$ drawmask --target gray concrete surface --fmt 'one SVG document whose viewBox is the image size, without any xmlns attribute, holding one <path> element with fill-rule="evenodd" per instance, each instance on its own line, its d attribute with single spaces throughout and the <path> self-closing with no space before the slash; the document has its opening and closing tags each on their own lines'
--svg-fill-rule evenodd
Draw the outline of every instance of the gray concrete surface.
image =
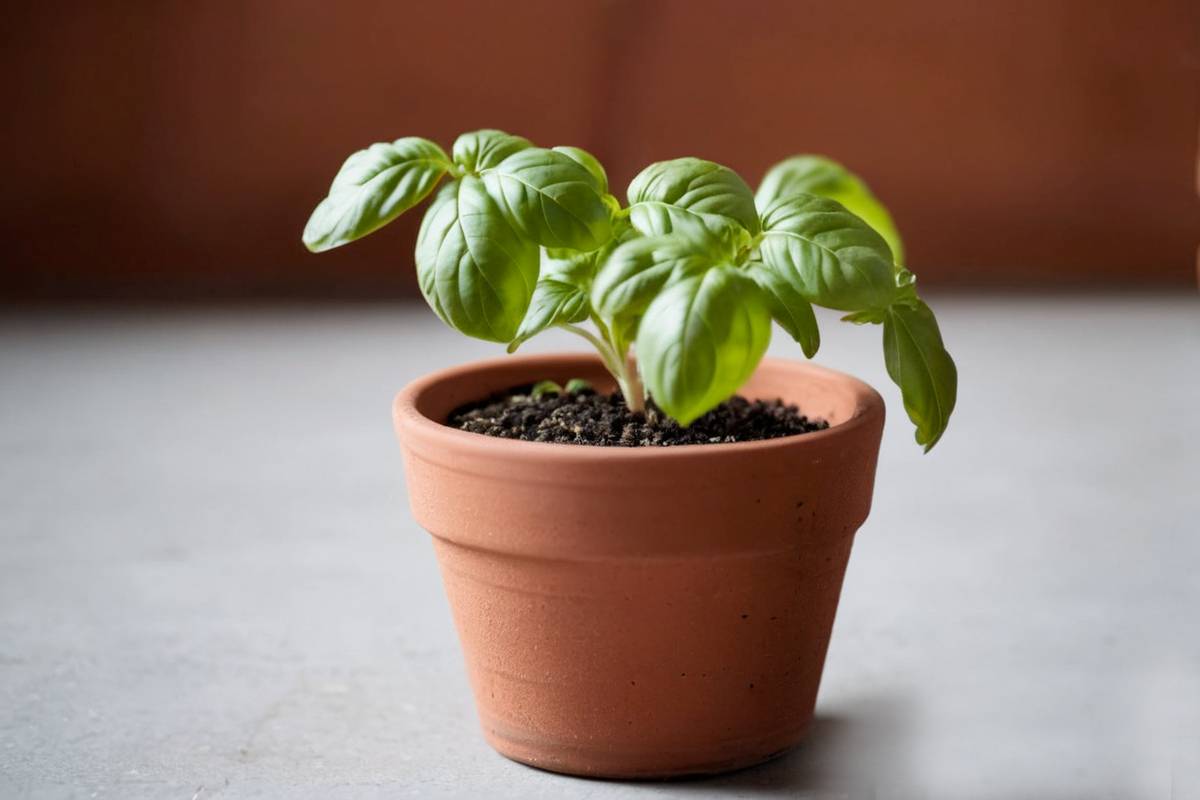
<svg viewBox="0 0 1200 800">
<path fill-rule="evenodd" d="M 946 440 L 927 458 L 915 447 L 880 362 L 878 332 L 827 322 L 821 360 L 881 386 L 891 408 L 873 513 L 856 542 L 811 740 L 774 763 L 722 778 L 673 785 L 590 782 L 542 773 L 508 762 L 488 749 L 480 735 L 429 542 L 407 515 L 399 456 L 389 425 L 389 398 L 408 379 L 441 365 L 498 353 L 499 348 L 460 338 L 416 306 L 6 312 L 0 320 L 0 798 L 640 798 L 661 797 L 1200 798 L 1200 304 L 1190 296 L 950 298 L 934 300 L 962 374 L 959 410 Z M 576 348 L 566 336 L 550 336 L 530 349 Z M 775 353 L 799 353 L 777 335 Z"/>
</svg>

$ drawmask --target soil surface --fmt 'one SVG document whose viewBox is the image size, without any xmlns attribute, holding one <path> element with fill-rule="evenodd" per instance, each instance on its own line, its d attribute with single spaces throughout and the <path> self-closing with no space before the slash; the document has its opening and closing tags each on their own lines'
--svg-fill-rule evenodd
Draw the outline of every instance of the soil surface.
<svg viewBox="0 0 1200 800">
<path fill-rule="evenodd" d="M 572 394 L 544 395 L 535 399 L 530 395 L 531 387 L 524 385 L 452 411 L 447 424 L 463 430 L 503 438 L 542 442 L 625 447 L 725 443 L 760 440 L 800 434 L 827 428 L 828 422 L 810 420 L 795 406 L 779 401 L 748 400 L 740 396 L 733 397 L 684 428 L 651 406 L 646 415 L 630 411 L 619 393 L 606 395 L 587 390 Z"/>
</svg>

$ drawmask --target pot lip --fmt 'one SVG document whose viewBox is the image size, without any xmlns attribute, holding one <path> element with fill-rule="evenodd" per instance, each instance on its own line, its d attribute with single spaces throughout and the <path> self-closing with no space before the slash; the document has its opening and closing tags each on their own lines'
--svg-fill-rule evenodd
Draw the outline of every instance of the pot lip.
<svg viewBox="0 0 1200 800">
<path fill-rule="evenodd" d="M 865 426 L 882 423 L 885 402 L 875 389 L 854 376 L 809 362 L 775 357 L 763 358 L 758 368 L 788 369 L 828 377 L 843 385 L 854 395 L 855 409 L 848 419 L 823 430 L 747 442 L 690 444 L 655 447 L 620 447 L 527 441 L 494 437 L 458 429 L 427 416 L 417 408 L 422 396 L 437 385 L 478 371 L 525 366 L 532 368 L 561 367 L 565 364 L 582 363 L 599 364 L 599 359 L 591 354 L 579 352 L 558 352 L 543 354 L 520 354 L 480 359 L 431 372 L 411 381 L 396 395 L 393 406 L 394 426 L 402 441 L 412 438 L 454 449 L 463 455 L 498 456 L 523 460 L 630 462 L 743 454 L 766 454 L 785 449 L 818 447 L 828 440 L 852 436 Z"/>
</svg>

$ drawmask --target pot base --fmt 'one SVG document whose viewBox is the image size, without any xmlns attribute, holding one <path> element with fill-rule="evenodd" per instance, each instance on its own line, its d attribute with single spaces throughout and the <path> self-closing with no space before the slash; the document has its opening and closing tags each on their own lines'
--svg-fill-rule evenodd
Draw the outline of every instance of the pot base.
<svg viewBox="0 0 1200 800">
<path fill-rule="evenodd" d="M 537 745 L 505 737 L 484 725 L 484 735 L 489 745 L 501 755 L 519 764 L 548 772 L 598 780 L 684 780 L 708 777 L 754 767 L 785 755 L 799 745 L 807 735 L 810 725 L 806 724 L 799 732 L 767 741 L 744 742 L 736 745 L 736 753 L 730 753 L 730 746 L 721 747 L 724 753 L 679 753 L 674 758 L 662 753 L 618 753 L 574 746 Z"/>
</svg>

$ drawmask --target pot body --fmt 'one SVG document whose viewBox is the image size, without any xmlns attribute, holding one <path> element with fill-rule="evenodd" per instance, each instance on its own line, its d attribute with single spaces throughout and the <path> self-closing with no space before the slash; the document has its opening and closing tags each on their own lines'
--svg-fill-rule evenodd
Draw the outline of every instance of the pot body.
<svg viewBox="0 0 1200 800">
<path fill-rule="evenodd" d="M 767 359 L 742 391 L 745 396 L 784 399 L 832 425 L 824 431 L 760 442 L 656 448 L 608 448 L 510 441 L 451 429 L 442 423 L 453 408 L 515 385 L 583 376 L 602 390 L 612 386 L 596 359 L 582 356 L 510 357 L 451 369 L 416 381 L 397 396 L 394 412 L 414 517 L 432 535 L 486 738 L 501 754 L 539 768 L 598 777 L 661 777 L 718 772 L 766 760 L 799 742 L 811 720 L 853 534 L 868 515 L 884 412 L 878 393 L 856 379 L 814 365 Z"/>
</svg>

